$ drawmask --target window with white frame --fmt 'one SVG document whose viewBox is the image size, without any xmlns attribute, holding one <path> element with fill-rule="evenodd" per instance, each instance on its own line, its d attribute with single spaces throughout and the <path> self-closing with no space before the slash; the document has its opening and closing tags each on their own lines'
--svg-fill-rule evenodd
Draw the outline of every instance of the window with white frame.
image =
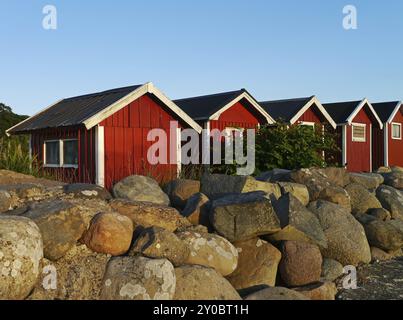
<svg viewBox="0 0 403 320">
<path fill-rule="evenodd" d="M 78 139 L 67 139 L 65 140 L 50 140 L 44 142 L 44 165 L 47 167 L 71 167 L 76 168 L 78 165 Z"/>
<path fill-rule="evenodd" d="M 352 141 L 357 142 L 366 142 L 366 124 L 353 124 L 352 127 Z"/>
<path fill-rule="evenodd" d="M 60 162 L 60 141 L 56 140 L 51 140 L 53 141 L 45 141 L 44 146 L 44 153 L 45 157 L 44 162 L 46 166 L 59 166 Z"/>
<path fill-rule="evenodd" d="M 312 127 L 310 128 L 315 129 L 315 124 L 314 122 L 310 122 L 303 121 L 299 122 L 299 125 L 301 126 Z"/>
<path fill-rule="evenodd" d="M 391 129 L 392 139 L 398 140 L 402 140 L 402 124 L 400 123 L 392 123 L 391 125 L 392 131 Z"/>
</svg>

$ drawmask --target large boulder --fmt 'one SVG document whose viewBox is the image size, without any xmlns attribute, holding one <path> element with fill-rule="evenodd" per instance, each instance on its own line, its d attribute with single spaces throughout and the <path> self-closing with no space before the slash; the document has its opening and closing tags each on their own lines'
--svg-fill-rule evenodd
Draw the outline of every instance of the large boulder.
<svg viewBox="0 0 403 320">
<path fill-rule="evenodd" d="M 378 208 L 376 209 L 372 209 L 368 211 L 368 215 L 369 215 L 373 217 L 377 220 L 386 221 L 391 220 L 392 217 L 390 212 L 387 210 L 383 208 Z"/>
<path fill-rule="evenodd" d="M 170 182 L 166 185 L 164 189 L 170 199 L 172 205 L 176 208 L 181 210 L 185 208 L 188 199 L 194 194 L 199 193 L 200 189 L 200 181 L 184 179 L 177 179 L 179 180 L 174 180 Z"/>
<path fill-rule="evenodd" d="M 258 191 L 262 191 L 268 194 L 272 194 L 278 199 L 281 195 L 280 187 L 277 184 L 259 181 L 249 176 L 233 176 L 217 174 L 204 174 L 201 180 L 201 192 L 206 195 L 211 199 L 215 199 L 219 198 L 228 194 L 247 193 Z"/>
<path fill-rule="evenodd" d="M 354 215 L 364 214 L 368 212 L 368 210 L 376 208 L 382 208 L 381 204 L 374 194 L 370 193 L 366 188 L 359 184 L 352 183 L 345 188 L 351 199 L 351 208 Z"/>
<path fill-rule="evenodd" d="M 12 202 L 11 196 L 9 192 L 5 190 L 0 190 L 0 213 L 3 213 L 13 208 L 11 206 Z"/>
<path fill-rule="evenodd" d="M 392 168 L 392 172 L 382 174 L 384 178 L 384 184 L 392 187 L 396 189 L 398 189 L 403 190 L 403 171 L 397 167 L 393 167 L 395 168 Z"/>
<path fill-rule="evenodd" d="M 196 193 L 188 199 L 185 207 L 181 213 L 186 218 L 194 225 L 203 225 L 211 229 L 211 225 L 209 217 L 211 203 L 207 196 L 201 193 Z"/>
<path fill-rule="evenodd" d="M 297 292 L 297 291 L 281 287 L 274 287 L 272 288 L 267 288 L 257 292 L 251 294 L 246 297 L 245 300 L 257 300 L 264 301 L 266 300 L 271 301 L 269 300 L 278 301 L 283 300 L 287 301 L 298 300 L 310 300 L 310 299 L 301 293 Z"/>
<path fill-rule="evenodd" d="M 40 271 L 40 262 L 43 257 L 43 246 L 41 234 L 39 229 L 35 223 L 27 218 L 2 215 L 0 218 L 0 300 L 18 300 L 25 299 L 36 284 Z"/>
<path fill-rule="evenodd" d="M 69 202 L 61 200 L 51 200 L 33 204 L 24 216 L 33 220 L 38 226 L 41 232 L 43 240 L 45 258 L 54 261 L 60 258 L 76 244 L 83 234 L 86 227 L 78 208 Z"/>
<path fill-rule="evenodd" d="M 181 227 L 191 226 L 190 222 L 185 218 L 175 209 L 171 207 L 143 202 L 137 202 L 119 199 L 113 199 L 110 203 L 111 208 L 115 211 L 130 218 L 135 226 L 141 226 L 145 228 L 156 226 L 172 231 L 175 231 Z"/>
<path fill-rule="evenodd" d="M 167 259 L 175 266 L 179 266 L 185 264 L 190 254 L 190 250 L 186 243 L 178 238 L 174 233 L 158 227 L 152 227 L 144 230 L 139 236 L 133 244 L 129 252 L 129 255 L 134 256 L 140 254 L 150 258 L 163 259 L 161 258 Z"/>
<path fill-rule="evenodd" d="M 326 258 L 324 259 L 323 260 L 322 269 L 321 280 L 326 282 L 330 281 L 331 283 L 340 277 L 344 274 L 344 268 L 342 264 L 335 260 Z"/>
<path fill-rule="evenodd" d="M 235 243 L 234 246 L 236 247 L 239 254 L 238 265 L 237 269 L 229 276 L 227 278 L 236 290 L 242 290 L 262 285 L 275 286 L 278 267 L 281 257 L 281 252 L 271 244 L 258 238 L 257 238 L 246 241 Z"/>
<path fill-rule="evenodd" d="M 341 187 L 334 186 L 330 186 L 322 190 L 319 195 L 319 199 L 334 203 L 339 205 L 345 208 L 349 211 L 351 212 L 352 208 L 351 207 L 351 199 L 349 195 L 346 190 Z"/>
<path fill-rule="evenodd" d="M 384 179 L 382 175 L 374 173 L 350 173 L 350 177 L 351 183 L 354 183 L 359 184 L 365 187 L 366 189 L 371 190 L 376 190 L 384 181 Z"/>
<path fill-rule="evenodd" d="M 309 191 L 311 201 L 317 200 L 321 191 L 326 188 L 332 186 L 336 186 L 343 187 L 349 183 L 349 176 L 345 168 L 311 168 L 309 169 L 302 169 L 291 172 L 291 178 L 294 182 L 306 185 Z"/>
<path fill-rule="evenodd" d="M 280 222 L 273 208 L 272 203 L 265 192 L 253 192 L 244 194 L 226 196 L 217 200 L 213 201 L 210 216 L 211 222 L 217 232 L 232 242 L 251 239 L 261 235 L 273 234 L 281 230 Z"/>
<path fill-rule="evenodd" d="M 274 183 L 277 182 L 290 182 L 291 180 L 291 170 L 281 169 L 273 169 L 273 170 L 261 173 L 260 175 L 256 177 L 256 180 Z"/>
<path fill-rule="evenodd" d="M 395 219 L 403 219 L 403 192 L 389 186 L 383 185 L 377 189 L 376 193 L 379 200 L 383 207 L 391 213 L 391 217 Z"/>
<path fill-rule="evenodd" d="M 182 266 L 175 269 L 176 279 L 176 291 L 174 296 L 174 300 L 240 300 L 241 298 L 237 292 L 226 279 L 213 269 L 200 266 L 193 266 L 185 265 L 187 266 Z"/>
<path fill-rule="evenodd" d="M 324 258 L 330 258 L 340 262 L 344 265 L 352 265 L 356 266 L 361 263 L 369 263 L 371 260 L 370 248 L 367 240 L 363 226 L 344 208 L 335 204 L 323 200 L 319 200 L 310 204 L 308 208 L 317 216 L 327 239 L 328 247 L 321 250 Z"/>
<path fill-rule="evenodd" d="M 335 297 L 337 293 L 337 289 L 335 284 L 332 282 L 321 282 L 313 284 L 307 286 L 296 288 L 294 290 L 301 293 L 307 297 L 312 300 L 316 300 L 329 301 L 335 300 Z"/>
<path fill-rule="evenodd" d="M 176 278 L 173 265 L 167 259 L 152 259 L 138 256 L 136 257 L 116 257 L 111 259 L 108 264 L 104 275 L 100 298 L 103 300 L 171 300 L 175 294 L 176 282 Z"/>
<path fill-rule="evenodd" d="M 144 202 L 148 202 L 156 204 L 169 206 L 170 202 L 169 197 L 163 191 L 155 180 L 149 177 L 133 175 L 126 178 L 114 185 L 113 190 L 113 194 L 115 198 L 120 198 L 129 200 L 134 201 Z"/>
<path fill-rule="evenodd" d="M 279 270 L 281 278 L 288 287 L 304 286 L 305 285 L 314 283 L 320 281 L 322 266 L 322 256 L 318 247 L 308 243 L 292 241 L 285 241 L 282 246 L 282 257 L 279 266 Z"/>
<path fill-rule="evenodd" d="M 238 260 L 238 252 L 234 246 L 227 240 L 217 235 L 213 234 L 186 231 L 184 232 L 177 233 L 178 238 L 186 244 L 190 250 L 190 254 L 186 260 L 186 264 L 193 265 L 199 265 L 209 267 L 214 269 L 222 275 L 226 276 L 234 272 L 237 266 Z"/>
<path fill-rule="evenodd" d="M 271 241 L 275 241 L 277 242 L 290 240 L 291 241 L 303 241 L 313 243 L 323 248 L 327 247 L 327 241 L 317 217 L 310 211 L 296 198 L 291 194 L 286 194 L 277 201 L 273 202 L 274 209 L 280 221 L 282 230 L 266 237 Z"/>
<path fill-rule="evenodd" d="M 310 203 L 309 196 L 309 192 L 306 186 L 301 184 L 294 183 L 288 182 L 279 182 L 278 185 L 279 185 L 281 189 L 282 195 L 289 193 L 293 195 L 296 198 L 305 206 L 306 206 Z"/>
<path fill-rule="evenodd" d="M 106 266 L 110 256 L 105 254 L 101 254 L 93 252 L 84 245 L 74 246 L 64 257 L 55 262 L 44 259 L 42 265 L 42 273 L 33 291 L 30 295 L 28 299 L 33 300 L 98 300 L 100 297 L 100 292 L 102 285 L 102 281 Z"/>
<path fill-rule="evenodd" d="M 397 220 L 383 221 L 377 220 L 369 223 L 364 226 L 367 237 L 370 244 L 371 245 L 387 251 L 393 251 L 398 250 L 403 247 L 403 220 Z"/>
<path fill-rule="evenodd" d="M 65 193 L 73 196 L 74 197 L 86 199 L 98 199 L 106 201 L 107 201 L 113 198 L 109 191 L 102 187 L 97 185 L 91 184 L 79 183 L 75 183 L 77 184 L 72 184 L 66 185 L 63 189 Z"/>
<path fill-rule="evenodd" d="M 133 223 L 128 217 L 112 212 L 105 213 L 98 213 L 92 220 L 89 228 L 83 235 L 82 240 L 91 250 L 95 252 L 109 254 L 113 256 L 117 256 L 125 254 L 129 250 L 132 240 L 134 230 Z"/>
</svg>

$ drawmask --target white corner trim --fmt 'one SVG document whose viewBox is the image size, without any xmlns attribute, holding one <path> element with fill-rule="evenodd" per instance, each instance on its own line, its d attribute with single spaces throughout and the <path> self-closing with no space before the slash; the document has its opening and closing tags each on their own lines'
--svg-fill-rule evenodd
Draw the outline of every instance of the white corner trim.
<svg viewBox="0 0 403 320">
<path fill-rule="evenodd" d="M 337 125 L 333 119 L 320 102 L 315 95 L 290 121 L 291 124 L 293 124 L 298 121 L 298 120 L 311 106 L 315 104 L 326 119 L 332 126 L 335 130 L 337 126 Z"/>
<path fill-rule="evenodd" d="M 233 106 L 235 104 L 241 100 L 245 98 L 257 111 L 263 115 L 268 123 L 269 124 L 274 124 L 275 120 L 255 101 L 247 92 L 244 92 L 241 94 L 218 111 L 212 115 L 209 119 L 210 120 L 218 120 L 222 113 L 223 113 Z"/>
<path fill-rule="evenodd" d="M 389 124 L 393 122 L 393 120 L 398 112 L 402 106 L 402 101 L 399 101 L 396 106 L 393 112 L 387 122 L 388 124 L 389 122 Z"/>
<path fill-rule="evenodd" d="M 346 166 L 347 162 L 347 125 L 343 125 L 342 128 L 342 166 Z"/>
<path fill-rule="evenodd" d="M 150 82 L 138 88 L 127 95 L 118 101 L 83 122 L 87 129 L 89 130 L 103 121 L 112 115 L 125 107 L 132 102 L 136 100 L 145 94 L 149 93 L 154 95 L 183 120 L 199 133 L 201 132 L 202 128 L 181 109 L 174 103 L 168 98 L 158 89 Z"/>
<path fill-rule="evenodd" d="M 385 123 L 384 126 L 384 163 L 385 167 L 388 167 L 389 165 L 389 147 L 388 143 L 389 141 L 388 137 L 389 135 L 388 130 L 389 132 L 389 127 L 388 123 Z"/>
<path fill-rule="evenodd" d="M 367 104 L 369 107 L 376 120 L 377 120 L 381 130 L 382 128 L 383 130 L 383 124 L 375 110 L 372 105 L 368 100 L 367 98 L 364 98 L 358 105 L 351 115 L 349 117 L 347 120 L 347 122 L 351 125 L 354 120 L 354 119 L 363 107 Z"/>
<path fill-rule="evenodd" d="M 105 186 L 105 136 L 104 127 L 102 126 L 97 125 L 95 129 L 95 147 L 96 159 L 95 163 L 96 169 L 96 184 L 103 187 Z"/>
<path fill-rule="evenodd" d="M 370 124 L 370 172 L 373 172 L 373 154 L 372 137 L 372 124 Z"/>
<path fill-rule="evenodd" d="M 8 137 L 11 135 L 9 132 L 10 131 L 26 122 L 31 119 L 39 115 L 48 110 L 59 103 L 65 99 L 60 99 L 62 100 L 59 100 L 48 107 L 44 109 L 30 117 L 24 120 L 12 127 L 6 130 L 5 132 Z"/>
</svg>

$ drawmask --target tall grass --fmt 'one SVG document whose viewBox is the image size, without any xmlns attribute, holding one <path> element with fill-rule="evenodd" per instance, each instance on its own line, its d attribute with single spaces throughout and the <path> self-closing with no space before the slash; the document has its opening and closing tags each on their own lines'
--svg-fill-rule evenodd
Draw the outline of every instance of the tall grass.
<svg viewBox="0 0 403 320">
<path fill-rule="evenodd" d="M 2 137 L 0 140 L 0 169 L 12 171 L 35 176 L 39 176 L 40 172 L 36 163 L 35 159 L 30 157 L 28 139 L 25 137 Z"/>
</svg>

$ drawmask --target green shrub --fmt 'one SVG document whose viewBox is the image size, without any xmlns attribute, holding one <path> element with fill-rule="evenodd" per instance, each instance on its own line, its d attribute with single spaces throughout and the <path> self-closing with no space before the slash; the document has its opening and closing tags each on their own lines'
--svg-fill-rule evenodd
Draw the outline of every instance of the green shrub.
<svg viewBox="0 0 403 320">
<path fill-rule="evenodd" d="M 266 171 L 278 168 L 291 170 L 296 169 L 314 167 L 323 167 L 336 164 L 332 156 L 338 152 L 336 140 L 336 135 L 333 129 L 326 126 L 324 130 L 322 125 L 317 125 L 314 130 L 311 126 L 304 126 L 296 125 L 290 126 L 284 123 L 277 123 L 276 125 L 270 126 L 264 126 L 256 133 L 256 165 L 257 173 Z M 325 152 L 325 157 L 322 156 Z"/>
<path fill-rule="evenodd" d="M 35 164 L 35 159 L 31 159 L 29 151 L 28 137 L 2 137 L 0 140 L 0 169 L 13 171 L 21 173 L 30 175 L 39 176 L 39 172 L 38 168 Z"/>
</svg>

